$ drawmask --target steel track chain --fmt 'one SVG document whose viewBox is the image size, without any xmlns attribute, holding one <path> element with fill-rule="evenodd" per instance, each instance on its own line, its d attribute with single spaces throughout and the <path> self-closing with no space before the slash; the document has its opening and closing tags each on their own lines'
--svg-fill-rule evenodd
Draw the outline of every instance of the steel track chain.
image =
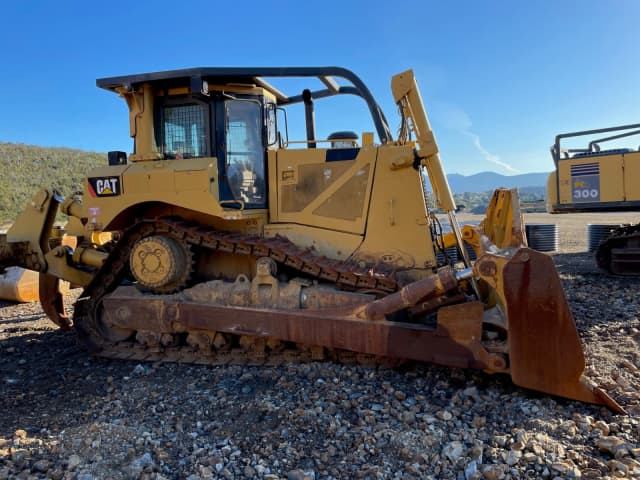
<svg viewBox="0 0 640 480">
<path fill-rule="evenodd" d="M 231 232 L 220 232 L 211 228 L 203 227 L 180 220 L 164 218 L 161 223 L 167 227 L 167 232 L 180 238 L 193 245 L 228 253 L 234 253 L 259 257 L 269 257 L 277 262 L 299 271 L 309 276 L 328 281 L 340 285 L 356 289 L 369 289 L 378 290 L 389 293 L 396 291 L 398 287 L 397 282 L 387 275 L 375 273 L 375 266 L 361 267 L 352 262 L 343 262 L 316 255 L 309 250 L 303 250 L 287 239 L 279 236 L 267 238 Z"/>
<path fill-rule="evenodd" d="M 362 269 L 348 270 L 353 265 L 316 256 L 310 252 L 300 249 L 288 240 L 280 237 L 266 239 L 255 236 L 220 231 L 172 218 L 142 220 L 123 232 L 102 266 L 76 303 L 73 320 L 80 341 L 93 353 L 103 357 L 154 362 L 170 362 L 215 365 L 233 364 L 278 365 L 283 363 L 330 359 L 339 363 L 382 364 L 393 363 L 390 359 L 346 351 L 337 350 L 329 352 L 324 349 L 309 350 L 307 346 L 294 346 L 278 352 L 254 351 L 235 348 L 225 351 L 212 351 L 201 352 L 188 345 L 183 345 L 150 349 L 146 346 L 131 340 L 117 342 L 110 341 L 101 332 L 99 318 L 102 298 L 116 288 L 126 276 L 129 255 L 135 242 L 144 237 L 157 233 L 171 234 L 193 245 L 211 250 L 263 257 L 267 256 L 310 276 L 354 288 L 375 289 L 388 292 L 397 290 L 398 286 L 394 279 L 380 275 L 374 276 Z"/>
</svg>

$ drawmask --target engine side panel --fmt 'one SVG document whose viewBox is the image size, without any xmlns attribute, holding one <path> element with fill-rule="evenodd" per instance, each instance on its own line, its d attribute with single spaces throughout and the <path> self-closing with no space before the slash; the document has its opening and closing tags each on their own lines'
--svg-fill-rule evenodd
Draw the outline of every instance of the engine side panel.
<svg viewBox="0 0 640 480">
<path fill-rule="evenodd" d="M 436 265 L 435 253 L 424 208 L 419 174 L 412 166 L 413 160 L 413 150 L 409 147 L 395 147 L 389 146 L 379 148 L 378 160 L 364 242 L 356 254 L 356 258 L 361 259 L 377 258 L 387 262 L 390 267 L 402 269 L 429 269 Z"/>
<path fill-rule="evenodd" d="M 377 149 L 371 146 L 358 149 L 284 149 L 277 152 L 276 182 L 277 196 L 277 206 L 271 205 L 277 209 L 277 218 L 279 222 L 295 223 L 362 235 L 364 232 L 374 174 Z"/>
<path fill-rule="evenodd" d="M 88 232 L 125 228 L 130 219 L 122 213 L 128 211 L 137 205 L 164 205 L 199 213 L 204 217 L 226 218 L 230 220 L 256 216 L 266 216 L 264 212 L 252 211 L 245 214 L 237 210 L 225 211 L 218 201 L 217 168 L 215 158 L 195 158 L 179 160 L 161 160 L 145 162 L 134 162 L 129 165 L 104 167 L 91 171 L 87 177 L 83 199 L 83 208 L 86 221 L 85 228 Z M 169 211 L 162 211 L 165 207 L 160 207 L 160 211 L 153 212 L 158 215 L 174 214 Z"/>
</svg>

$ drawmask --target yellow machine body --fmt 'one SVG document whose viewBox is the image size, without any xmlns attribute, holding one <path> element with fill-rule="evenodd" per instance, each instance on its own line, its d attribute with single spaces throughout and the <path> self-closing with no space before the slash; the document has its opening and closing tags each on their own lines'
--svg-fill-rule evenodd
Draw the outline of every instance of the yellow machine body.
<svg viewBox="0 0 640 480">
<path fill-rule="evenodd" d="M 640 175 L 640 151 L 633 148 L 619 148 L 601 149 L 599 144 L 615 140 L 621 140 L 640 134 L 639 124 L 562 134 L 558 135 L 551 151 L 555 166 L 555 170 L 550 175 L 547 182 L 547 211 L 551 213 L 635 210 L 640 209 L 640 184 L 637 180 Z M 576 138 L 584 138 L 591 140 L 585 148 L 564 149 L 560 142 Z M 593 139 L 605 133 L 605 137 Z"/>
<path fill-rule="evenodd" d="M 640 123 L 557 135 L 555 143 L 551 150 L 556 169 L 550 174 L 547 183 L 547 209 L 549 213 L 640 211 L 640 148 L 632 147 L 601 149 L 600 144 L 612 141 L 625 142 L 640 135 Z M 640 277 L 640 223 L 610 227 L 612 232 L 597 246 L 595 257 L 599 267 L 610 274 L 621 276 Z M 590 140 L 585 148 L 562 148 L 561 141 L 576 138 Z"/>
<path fill-rule="evenodd" d="M 602 391 L 589 387 L 580 377 L 585 366 L 580 341 L 551 258 L 528 249 L 516 191 L 497 190 L 481 226 L 461 228 L 434 135 L 412 70 L 392 77 L 391 90 L 402 121 L 397 139 L 364 83 L 350 71 L 336 67 L 258 68 L 200 68 L 98 79 L 98 86 L 121 95 L 128 105 L 134 153 L 109 152 L 108 165 L 88 172 L 82 197 L 63 198 L 46 188 L 37 193 L 0 244 L 0 265 L 17 264 L 40 272 L 40 298 L 46 313 L 62 328 L 74 328 L 89 347 L 106 356 L 147 359 L 160 358 L 207 363 L 239 351 L 259 363 L 268 354 L 279 355 L 295 346 L 295 357 L 340 359 L 352 355 L 419 360 L 509 374 L 519 386 L 621 409 Z M 316 138 L 315 102 L 344 94 L 360 97 L 369 111 L 375 133 L 340 131 Z M 283 77 L 315 78 L 324 87 L 288 95 L 266 81 Z M 66 317 L 58 284 L 60 279 L 85 287 L 71 318 Z M 58 209 L 69 216 L 66 234 L 73 242 L 55 240 L 53 222 Z M 294 104 L 303 105 L 305 121 L 295 124 L 281 111 Z M 464 259 L 455 264 L 438 254 L 456 244 Z M 446 214 L 452 231 L 445 236 L 435 220 L 435 209 Z M 306 126 L 305 140 L 289 140 L 289 124 Z M 473 245 L 479 259 L 472 264 L 463 241 Z"/>
</svg>

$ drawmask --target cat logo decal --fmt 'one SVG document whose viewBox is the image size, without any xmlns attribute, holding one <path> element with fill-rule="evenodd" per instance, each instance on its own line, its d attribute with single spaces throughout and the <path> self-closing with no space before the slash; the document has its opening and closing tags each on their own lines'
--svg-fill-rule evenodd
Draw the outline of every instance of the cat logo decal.
<svg viewBox="0 0 640 480">
<path fill-rule="evenodd" d="M 116 176 L 110 177 L 98 177 L 88 178 L 88 182 L 89 192 L 92 197 L 103 197 L 120 195 L 121 191 L 120 182 L 120 178 Z"/>
</svg>

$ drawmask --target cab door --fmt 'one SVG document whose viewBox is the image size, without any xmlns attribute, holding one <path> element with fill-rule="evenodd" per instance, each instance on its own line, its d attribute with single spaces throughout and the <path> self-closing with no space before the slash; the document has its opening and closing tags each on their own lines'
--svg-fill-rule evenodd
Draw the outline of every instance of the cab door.
<svg viewBox="0 0 640 480">
<path fill-rule="evenodd" d="M 267 204 L 267 193 L 265 173 L 266 153 L 264 134 L 263 106 L 257 98 L 235 98 L 223 100 L 222 105 L 223 130 L 220 136 L 222 140 L 219 146 L 220 200 L 227 206 L 246 209 L 251 208 L 265 208 Z"/>
</svg>

